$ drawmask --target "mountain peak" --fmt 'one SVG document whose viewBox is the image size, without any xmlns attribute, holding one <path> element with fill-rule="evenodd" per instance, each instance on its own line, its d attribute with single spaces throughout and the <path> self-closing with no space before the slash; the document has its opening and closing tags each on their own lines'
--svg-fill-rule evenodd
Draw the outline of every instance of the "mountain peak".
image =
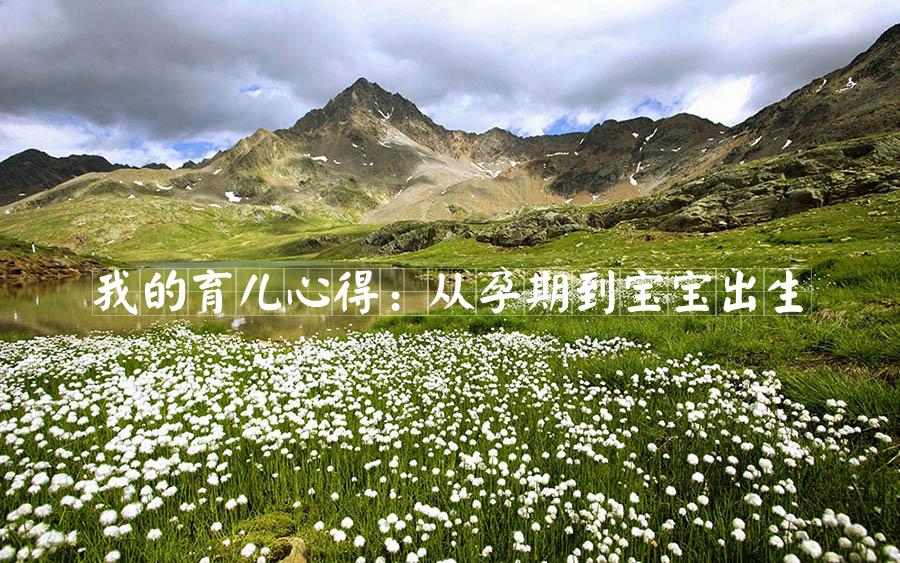
<svg viewBox="0 0 900 563">
<path fill-rule="evenodd" d="M 4 205 L 33 194 L 85 173 L 94 172 L 108 172 L 124 166 L 108 162 L 104 157 L 95 155 L 74 155 L 58 158 L 31 147 L 0 162 L 0 205 Z"/>
<path fill-rule="evenodd" d="M 331 100 L 323 109 L 327 109 L 331 106 L 349 106 L 371 111 L 382 117 L 389 115 L 391 106 L 403 105 L 416 106 L 399 94 L 389 92 L 376 83 L 361 77 Z"/>
<path fill-rule="evenodd" d="M 345 90 L 353 91 L 366 90 L 370 89 L 373 87 L 381 89 L 381 88 L 377 83 L 369 81 L 366 77 L 360 77 L 347 88 Z"/>
<path fill-rule="evenodd" d="M 312 110 L 305 115 L 291 128 L 295 131 L 310 132 L 329 124 L 347 121 L 354 112 L 369 113 L 377 119 L 394 123 L 399 123 L 410 120 L 429 120 L 413 103 L 397 93 L 389 92 L 376 83 L 362 77 L 332 98 L 323 108 Z"/>
<path fill-rule="evenodd" d="M 36 148 L 29 148 L 17 153 L 9 156 L 4 162 L 13 162 L 21 160 L 46 159 L 53 159 L 50 155 Z"/>
</svg>

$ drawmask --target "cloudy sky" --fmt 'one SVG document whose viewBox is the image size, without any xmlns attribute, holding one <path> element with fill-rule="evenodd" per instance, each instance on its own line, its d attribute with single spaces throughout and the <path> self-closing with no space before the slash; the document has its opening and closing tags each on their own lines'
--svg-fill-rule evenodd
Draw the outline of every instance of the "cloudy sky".
<svg viewBox="0 0 900 563">
<path fill-rule="evenodd" d="M 451 128 L 480 132 L 496 125 L 521 134 L 554 133 L 586 129 L 605 118 L 661 117 L 685 111 L 732 125 L 816 77 L 846 64 L 900 18 L 900 2 L 831 0 L 669 1 L 664 0 L 555 2 L 519 0 L 425 2 L 417 0 L 270 1 L 228 1 L 0 0 L 0 159 L 33 146 L 60 157 L 74 152 L 102 154 L 113 161 L 134 164 L 158 161 L 174 164 L 204 156 L 259 128 L 284 128 L 362 76 L 409 98 L 436 121 Z"/>
</svg>

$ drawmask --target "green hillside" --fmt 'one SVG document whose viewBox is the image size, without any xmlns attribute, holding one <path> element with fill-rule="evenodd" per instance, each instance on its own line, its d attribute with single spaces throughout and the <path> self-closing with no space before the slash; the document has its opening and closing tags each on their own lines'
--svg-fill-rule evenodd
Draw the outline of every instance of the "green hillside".
<svg viewBox="0 0 900 563">
<path fill-rule="evenodd" d="M 171 260 L 264 259 L 300 254 L 291 250 L 291 243 L 314 233 L 364 232 L 367 228 L 312 215 L 300 217 L 263 206 L 200 206 L 189 201 L 147 194 L 129 200 L 124 193 L 108 193 L 46 207 L 34 207 L 16 211 L 0 220 L 0 234 L 6 234 L 41 243 L 67 247 L 82 253 L 110 256 L 128 262 Z"/>
</svg>

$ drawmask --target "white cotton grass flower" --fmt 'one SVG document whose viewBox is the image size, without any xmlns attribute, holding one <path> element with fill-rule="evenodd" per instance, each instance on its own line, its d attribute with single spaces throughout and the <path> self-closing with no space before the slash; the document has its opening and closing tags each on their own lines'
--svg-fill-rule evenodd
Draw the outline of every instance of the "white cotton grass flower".
<svg viewBox="0 0 900 563">
<path fill-rule="evenodd" d="M 99 520 L 101 525 L 107 526 L 112 524 L 116 522 L 118 518 L 118 513 L 114 510 L 104 510 L 100 515 Z"/>
<path fill-rule="evenodd" d="M 0 423 L 4 436 L 0 472 L 4 477 L 5 528 L 0 529 L 0 560 L 54 559 L 96 546 L 139 548 L 144 541 L 178 545 L 194 530 L 207 528 L 210 546 L 199 546 L 190 557 L 209 562 L 213 553 L 260 562 L 272 555 L 243 524 L 278 507 L 320 507 L 313 529 L 330 537 L 349 561 L 444 561 L 455 552 L 507 560 L 624 561 L 647 558 L 648 545 L 662 562 L 723 549 L 735 557 L 846 559 L 896 558 L 890 530 L 870 530 L 834 508 L 815 513 L 797 500 L 813 494 L 821 475 L 853 473 L 849 493 L 871 499 L 869 475 L 886 462 L 888 417 L 864 415 L 834 399 L 822 414 L 785 395 L 776 373 L 711 366 L 696 356 L 667 360 L 625 339 L 563 341 L 553 336 L 497 331 L 482 335 L 435 331 L 420 334 L 360 333 L 291 342 L 251 341 L 231 335 L 199 335 L 183 328 L 165 328 L 158 332 L 0 342 L 0 398 Z M 626 352 L 639 354 L 649 367 L 632 373 L 593 374 L 580 360 L 608 358 Z M 893 516 L 893 508 L 876 501 L 871 511 L 885 516 L 859 519 L 870 527 Z M 271 486 L 289 493 L 276 501 L 245 494 Z M 520 525 L 496 527 L 496 514 L 507 514 Z M 743 502 L 726 501 L 737 493 Z M 565 552 L 547 552 L 564 544 Z"/>
<path fill-rule="evenodd" d="M 813 559 L 817 559 L 821 557 L 823 553 L 823 550 L 819 543 L 815 541 L 810 539 L 806 539 L 801 542 L 800 547 L 803 552 L 807 555 Z"/>
<path fill-rule="evenodd" d="M 136 503 L 131 503 L 122 508 L 121 513 L 122 518 L 127 519 L 134 519 L 141 513 L 143 509 L 143 505 L 139 502 L 134 502 Z"/>
<path fill-rule="evenodd" d="M 400 548 L 400 544 L 394 539 L 389 537 L 384 540 L 385 548 L 390 554 L 394 554 L 398 552 Z"/>
</svg>

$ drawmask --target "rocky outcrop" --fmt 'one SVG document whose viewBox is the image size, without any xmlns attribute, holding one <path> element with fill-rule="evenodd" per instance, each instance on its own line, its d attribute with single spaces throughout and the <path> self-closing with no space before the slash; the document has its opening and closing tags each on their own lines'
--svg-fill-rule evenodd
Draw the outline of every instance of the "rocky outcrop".
<svg viewBox="0 0 900 563">
<path fill-rule="evenodd" d="M 339 245 L 350 243 L 355 239 L 349 235 L 322 234 L 306 238 L 281 246 L 277 254 L 283 256 L 290 256 L 316 254 Z"/>
<path fill-rule="evenodd" d="M 545 209 L 527 213 L 510 222 L 504 222 L 485 228 L 475 235 L 476 240 L 503 247 L 510 247 L 531 246 L 553 240 L 569 233 L 589 228 L 585 214 L 568 212 L 564 210 Z"/>
<path fill-rule="evenodd" d="M 0 235 L 0 288 L 19 287 L 38 283 L 77 278 L 83 275 L 89 275 L 94 271 L 104 270 L 115 264 L 110 261 L 77 254 L 65 248 L 39 245 Z"/>
<path fill-rule="evenodd" d="M 651 197 L 631 200 L 591 214 L 587 223 L 594 228 L 608 228 L 624 221 L 632 221 L 639 227 L 673 231 L 715 231 L 752 225 L 819 207 L 847 201 L 865 195 L 885 192 L 900 188 L 900 172 L 894 163 L 900 152 L 900 133 L 879 137 L 858 139 L 749 164 L 729 166 Z"/>
<path fill-rule="evenodd" d="M 83 275 L 90 275 L 92 271 L 104 268 L 103 264 L 97 260 L 65 254 L 45 255 L 32 255 L 23 254 L 15 257 L 0 257 L 0 287 L 19 287 L 36 283 L 77 278 Z"/>
<path fill-rule="evenodd" d="M 395 254 L 420 250 L 429 247 L 442 241 L 457 237 L 463 237 L 470 238 L 475 236 L 477 226 L 465 223 L 449 221 L 423 222 L 415 221 L 407 221 L 389 225 L 382 228 L 364 238 L 363 243 L 376 249 L 380 254 Z"/>
</svg>

